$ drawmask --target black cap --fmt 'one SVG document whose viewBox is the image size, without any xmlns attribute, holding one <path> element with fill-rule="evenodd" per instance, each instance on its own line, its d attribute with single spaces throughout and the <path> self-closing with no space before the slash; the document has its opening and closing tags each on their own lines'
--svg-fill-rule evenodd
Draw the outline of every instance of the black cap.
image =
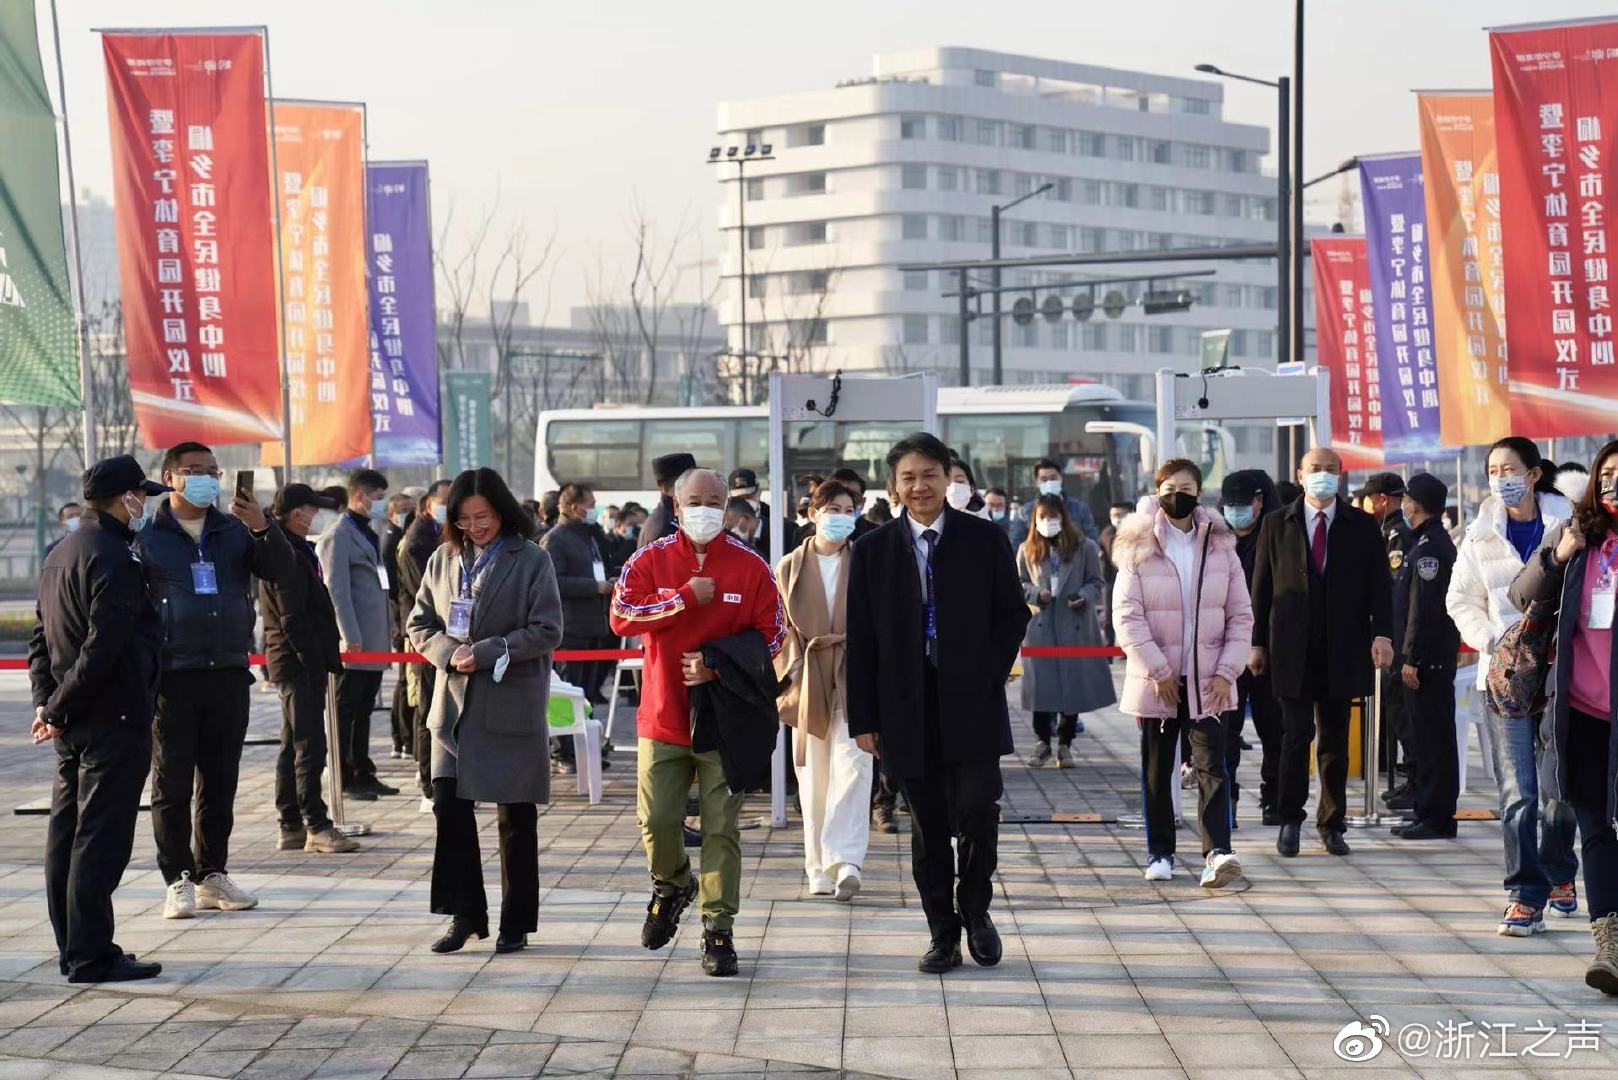
<svg viewBox="0 0 1618 1080">
<path fill-rule="evenodd" d="M 290 483 L 282 487 L 276 494 L 273 505 L 273 513 L 278 517 L 284 517 L 300 507 L 309 506 L 327 510 L 338 510 L 344 503 L 303 483 Z"/>
<path fill-rule="evenodd" d="M 1420 472 L 1412 476 L 1408 484 L 1408 496 L 1428 513 L 1434 514 L 1441 513 L 1447 503 L 1448 486 L 1440 479 L 1426 472 Z"/>
<path fill-rule="evenodd" d="M 1266 475 L 1260 470 L 1238 470 L 1227 474 L 1222 483 L 1220 493 L 1222 503 L 1229 505 L 1240 505 L 1249 504 L 1264 492 L 1263 480 Z"/>
<path fill-rule="evenodd" d="M 1384 472 L 1371 474 L 1357 494 L 1360 497 L 1375 495 L 1384 495 L 1396 497 L 1403 496 L 1406 491 L 1406 483 L 1397 473 Z"/>
<path fill-rule="evenodd" d="M 752 469 L 740 467 L 735 469 L 729 474 L 728 483 L 729 490 L 733 492 L 744 491 L 751 491 L 756 492 L 759 486 L 756 474 Z"/>
<path fill-rule="evenodd" d="M 681 452 L 662 456 L 653 460 L 654 479 L 659 486 L 673 484 L 685 472 L 697 467 L 693 454 Z"/>
<path fill-rule="evenodd" d="M 92 465 L 82 476 L 82 494 L 85 499 L 103 498 L 141 489 L 148 496 L 160 495 L 175 489 L 147 478 L 141 466 L 133 456 L 125 454 L 102 460 Z"/>
</svg>

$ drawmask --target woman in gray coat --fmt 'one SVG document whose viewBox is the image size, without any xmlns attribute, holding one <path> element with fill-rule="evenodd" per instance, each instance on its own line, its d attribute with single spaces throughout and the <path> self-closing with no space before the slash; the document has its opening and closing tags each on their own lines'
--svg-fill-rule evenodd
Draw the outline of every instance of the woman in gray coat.
<svg viewBox="0 0 1618 1080">
<path fill-rule="evenodd" d="M 1098 614 L 1104 586 L 1097 543 L 1086 538 L 1072 522 L 1062 497 L 1041 495 L 1033 508 L 1033 526 L 1015 553 L 1025 599 L 1033 613 L 1024 641 L 1026 646 L 1098 646 L 1104 644 Z M 1031 711 L 1038 743 L 1030 764 L 1043 767 L 1051 761 L 1053 725 L 1059 743 L 1055 755 L 1058 768 L 1072 765 L 1070 743 L 1077 732 L 1084 730 L 1077 714 L 1113 705 L 1117 700 L 1107 660 L 1103 658 L 1030 658 L 1023 661 L 1022 708 Z"/>
<path fill-rule="evenodd" d="M 521 950 L 538 923 L 537 804 L 549 801 L 549 778 L 547 705 L 552 652 L 561 638 L 561 605 L 551 557 L 529 540 L 536 526 L 495 471 L 485 468 L 461 473 L 450 488 L 443 542 L 427 563 L 407 631 L 414 646 L 437 671 L 427 725 L 432 738 L 431 765 L 437 833 L 431 888 L 432 911 L 454 917 L 449 930 L 431 946 L 434 952 L 456 952 L 470 936 L 486 937 L 489 924 L 473 803 L 497 803 L 503 896 L 496 952 Z"/>
</svg>

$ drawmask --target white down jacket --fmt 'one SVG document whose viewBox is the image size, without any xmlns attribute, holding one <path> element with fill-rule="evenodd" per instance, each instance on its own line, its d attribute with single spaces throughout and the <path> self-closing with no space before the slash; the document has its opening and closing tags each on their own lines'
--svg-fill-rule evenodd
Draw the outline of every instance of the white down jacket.
<svg viewBox="0 0 1618 1080">
<path fill-rule="evenodd" d="M 1490 652 L 1501 636 L 1522 617 L 1507 598 L 1508 587 L 1525 564 L 1506 536 L 1507 508 L 1493 494 L 1484 500 L 1459 547 L 1447 597 L 1447 609 L 1464 642 L 1479 653 L 1477 686 L 1481 689 L 1486 678 Z M 1541 542 L 1571 516 L 1571 504 L 1560 494 L 1538 493 L 1537 497 L 1544 528 Z"/>
</svg>

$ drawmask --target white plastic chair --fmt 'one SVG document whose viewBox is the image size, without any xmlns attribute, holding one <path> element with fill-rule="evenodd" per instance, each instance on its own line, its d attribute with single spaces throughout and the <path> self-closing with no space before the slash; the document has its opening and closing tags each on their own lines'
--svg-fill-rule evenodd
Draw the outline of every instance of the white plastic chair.
<svg viewBox="0 0 1618 1080">
<path fill-rule="evenodd" d="M 615 732 L 615 722 L 620 693 L 625 689 L 624 677 L 627 673 L 630 677 L 629 688 L 638 687 L 644 666 L 643 656 L 617 660 L 612 683 L 609 689 L 609 700 L 605 731 L 606 739 L 613 740 Z M 620 638 L 620 648 L 633 648 L 636 638 Z"/>
<path fill-rule="evenodd" d="M 1491 783 L 1495 782 L 1492 741 L 1482 692 L 1476 688 L 1478 666 L 1474 664 L 1457 670 L 1455 681 L 1456 719 L 1459 791 L 1466 791 L 1468 776 L 1468 752 L 1470 729 L 1475 727 L 1478 735 L 1482 773 Z"/>
<path fill-rule="evenodd" d="M 571 735 L 574 741 L 575 761 L 579 795 L 588 795 L 591 806 L 602 801 L 602 765 L 601 760 L 602 726 L 600 721 L 586 714 L 587 704 L 582 688 L 553 677 L 550 688 L 551 702 L 566 701 L 571 711 L 571 724 L 558 724 L 548 713 L 549 735 L 558 738 Z"/>
</svg>

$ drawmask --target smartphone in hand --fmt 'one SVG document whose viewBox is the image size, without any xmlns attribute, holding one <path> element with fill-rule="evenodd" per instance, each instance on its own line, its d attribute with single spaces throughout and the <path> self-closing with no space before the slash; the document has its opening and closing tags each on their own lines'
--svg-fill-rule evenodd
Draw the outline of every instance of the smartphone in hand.
<svg viewBox="0 0 1618 1080">
<path fill-rule="evenodd" d="M 252 469 L 237 470 L 235 484 L 235 493 L 249 501 L 254 499 L 254 473 Z"/>
</svg>

